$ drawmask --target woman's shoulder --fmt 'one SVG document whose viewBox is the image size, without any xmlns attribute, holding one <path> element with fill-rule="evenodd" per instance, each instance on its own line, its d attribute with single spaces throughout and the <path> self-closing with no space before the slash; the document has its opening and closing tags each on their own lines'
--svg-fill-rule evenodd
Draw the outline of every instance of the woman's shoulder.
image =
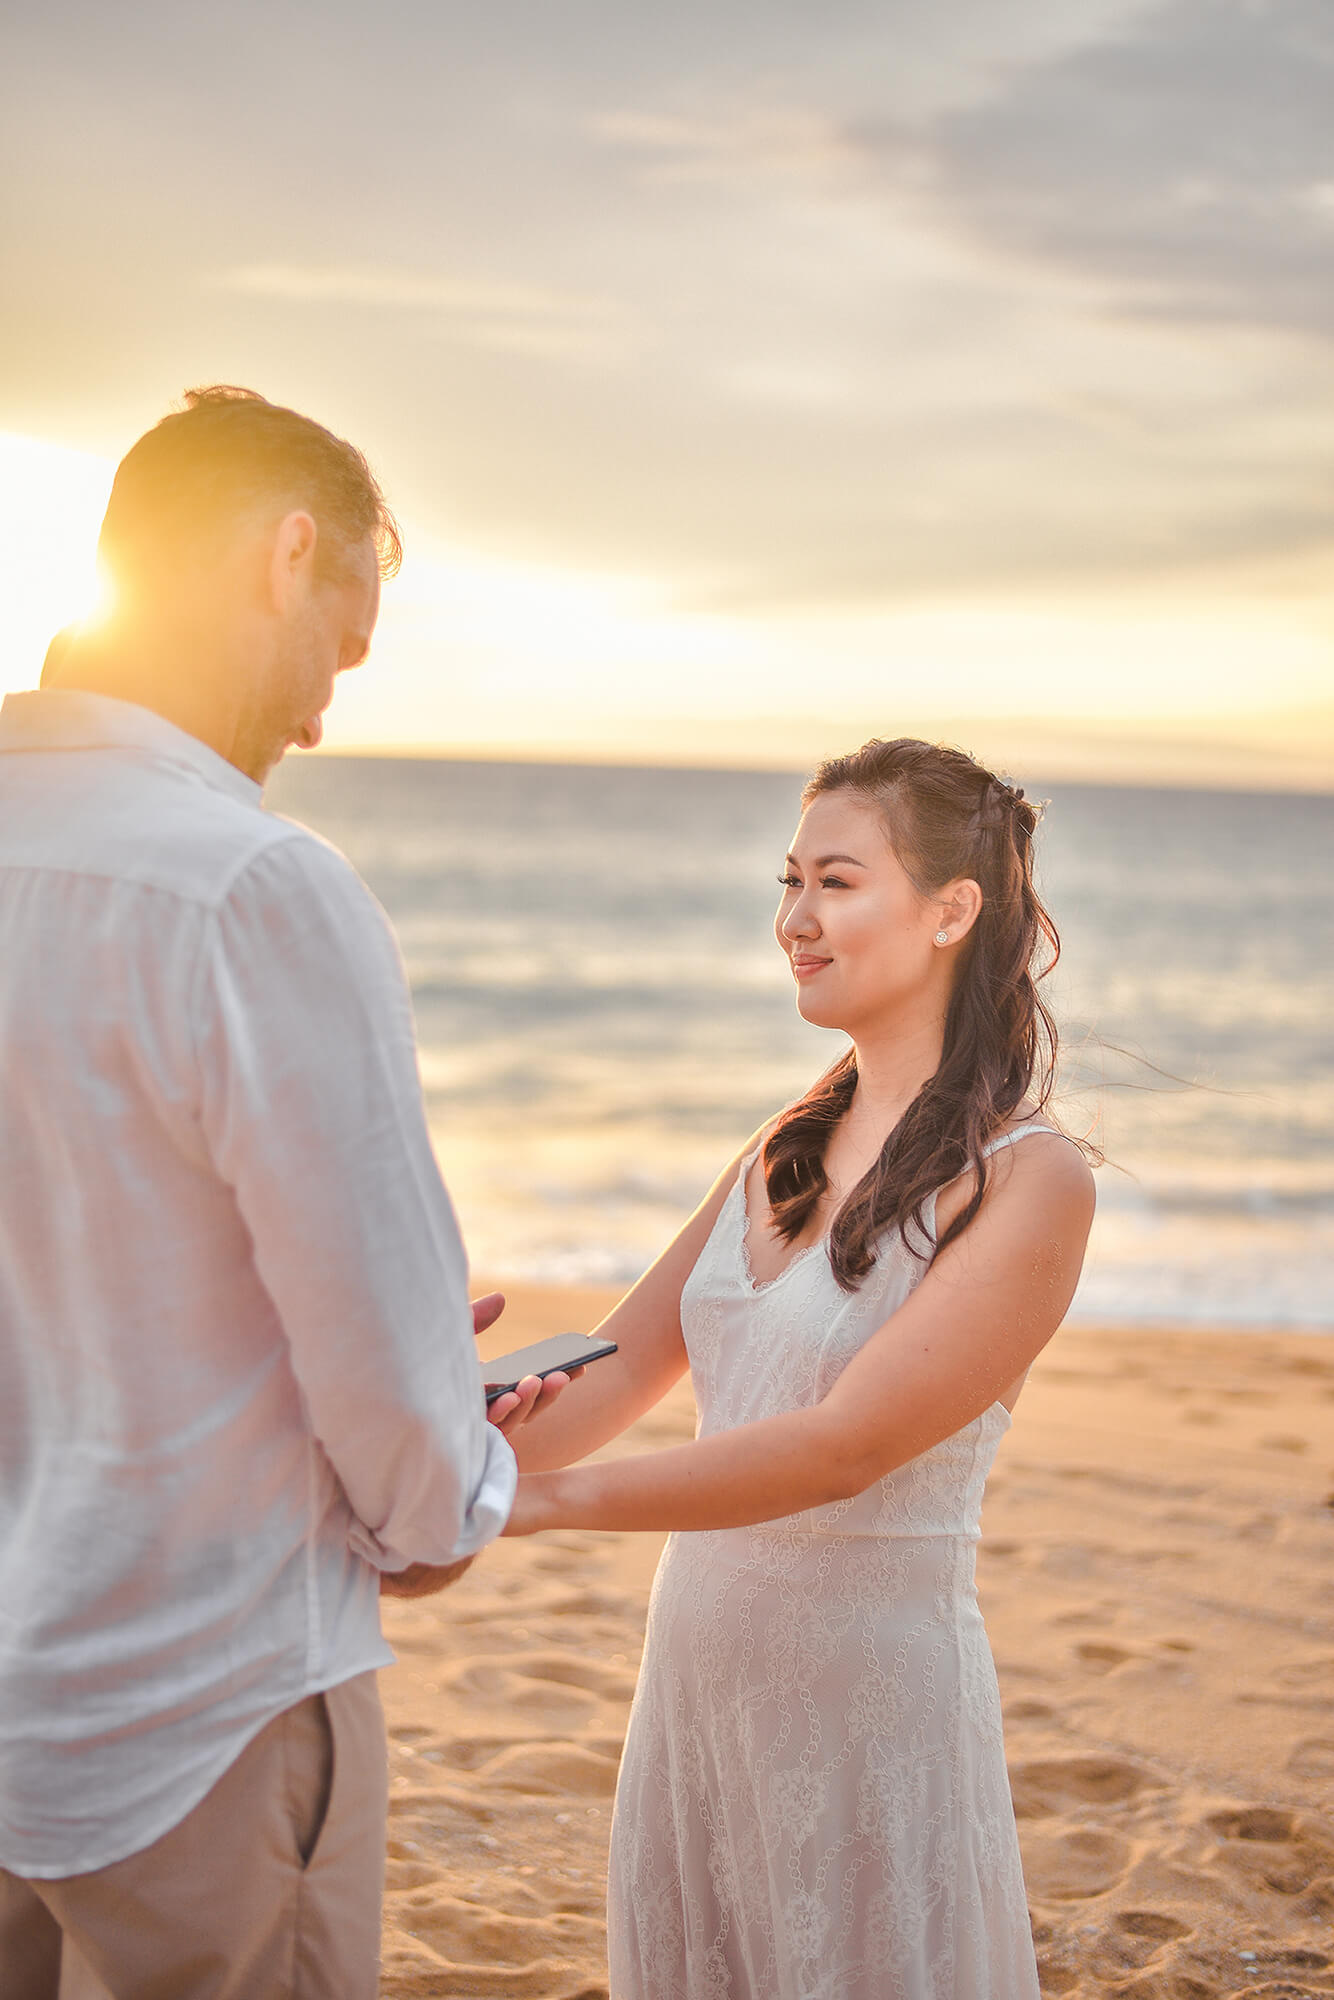
<svg viewBox="0 0 1334 2000">
<path fill-rule="evenodd" d="M 982 1207 L 998 1208 L 1019 1200 L 1071 1208 L 1072 1214 L 1093 1208 L 1094 1183 L 1090 1165 L 1078 1143 L 1037 1108 L 1021 1108 L 998 1126 L 982 1148 L 987 1167 L 987 1185 Z M 977 1178 L 971 1166 L 940 1192 L 938 1211 L 938 1233 L 942 1233 L 972 1197 Z"/>
<path fill-rule="evenodd" d="M 1073 1194 L 1086 1189 L 1091 1197 L 1094 1179 L 1089 1161 L 1080 1143 L 1037 1108 L 1021 1108 L 1000 1125 L 983 1147 L 997 1186 L 1013 1181 L 1030 1192 L 1036 1189 L 1057 1193 Z"/>
</svg>

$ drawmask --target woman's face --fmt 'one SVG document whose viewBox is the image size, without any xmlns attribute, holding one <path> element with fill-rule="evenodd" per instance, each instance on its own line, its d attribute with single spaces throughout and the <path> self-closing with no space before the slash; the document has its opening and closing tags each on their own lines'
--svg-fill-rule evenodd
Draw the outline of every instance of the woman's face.
<svg viewBox="0 0 1334 2000">
<path fill-rule="evenodd" d="M 883 817 L 873 805 L 849 791 L 817 795 L 802 817 L 785 868 L 774 933 L 792 968 L 799 1012 L 810 1022 L 856 1035 L 891 1022 L 907 1008 L 948 989 L 948 954 L 932 941 L 942 921 L 942 902 L 920 894 L 891 848 Z"/>
</svg>

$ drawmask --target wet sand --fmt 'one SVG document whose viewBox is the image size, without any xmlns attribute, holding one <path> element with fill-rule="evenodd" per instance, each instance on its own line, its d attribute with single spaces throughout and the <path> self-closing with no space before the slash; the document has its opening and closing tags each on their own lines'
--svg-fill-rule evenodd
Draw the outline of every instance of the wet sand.
<svg viewBox="0 0 1334 2000">
<path fill-rule="evenodd" d="M 1044 1994 L 1135 2000 L 1304 2000 L 1334 1992 L 1334 1340 L 1315 1336 L 1094 1329 L 1064 1328 L 1034 1370 L 989 1484 L 978 1578 L 1002 1690 L 1011 1774 Z M 400 1663 L 382 1676 L 393 1758 L 382 1995 L 388 2000 L 607 2000 L 602 1900 L 612 1792 L 660 1537 L 575 1532 L 497 1545 L 452 1589 L 433 1599 L 386 1604 L 386 1626 Z M 613 1296 L 600 1290 L 515 1286 L 489 1352 L 563 1328 L 591 1326 Z M 694 1406 L 685 1383 L 614 1449 L 647 1449 L 691 1435 Z"/>
</svg>

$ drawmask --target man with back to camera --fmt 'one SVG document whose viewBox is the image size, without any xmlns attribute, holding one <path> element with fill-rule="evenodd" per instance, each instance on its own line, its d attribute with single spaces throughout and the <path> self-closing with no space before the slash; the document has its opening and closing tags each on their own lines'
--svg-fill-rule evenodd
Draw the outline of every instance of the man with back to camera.
<svg viewBox="0 0 1334 2000">
<path fill-rule="evenodd" d="M 530 1380 L 484 1415 L 459 1233 L 427 1139 L 407 985 L 385 917 L 342 856 L 308 831 L 263 811 L 260 785 L 290 745 L 317 745 L 336 675 L 364 659 L 400 541 L 363 457 L 316 423 L 243 390 L 199 391 L 136 444 L 118 469 L 98 548 L 115 596 L 109 617 L 53 645 L 39 691 L 7 697 L 0 715 L 0 1993 L 12 2000 L 94 1991 L 121 2000 L 370 2000 L 377 1984 L 386 1805 L 385 1739 L 374 1670 L 393 1658 L 379 1633 L 378 1592 L 439 1583 L 500 1531 L 514 1495 L 514 1456 L 501 1435 L 561 1391 Z"/>
</svg>

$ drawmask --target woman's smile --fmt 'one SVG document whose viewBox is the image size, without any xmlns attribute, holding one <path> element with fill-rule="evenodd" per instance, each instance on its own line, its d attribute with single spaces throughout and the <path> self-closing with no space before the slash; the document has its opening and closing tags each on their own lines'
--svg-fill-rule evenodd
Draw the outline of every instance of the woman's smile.
<svg viewBox="0 0 1334 2000">
<path fill-rule="evenodd" d="M 883 817 L 872 802 L 844 791 L 816 796 L 805 811 L 781 875 L 782 895 L 775 922 L 776 938 L 789 962 L 799 1012 L 813 1024 L 849 1033 L 898 1012 L 909 998 L 940 979 L 939 953 L 930 941 L 940 919 L 933 903 L 919 891 L 892 849 Z"/>
</svg>

